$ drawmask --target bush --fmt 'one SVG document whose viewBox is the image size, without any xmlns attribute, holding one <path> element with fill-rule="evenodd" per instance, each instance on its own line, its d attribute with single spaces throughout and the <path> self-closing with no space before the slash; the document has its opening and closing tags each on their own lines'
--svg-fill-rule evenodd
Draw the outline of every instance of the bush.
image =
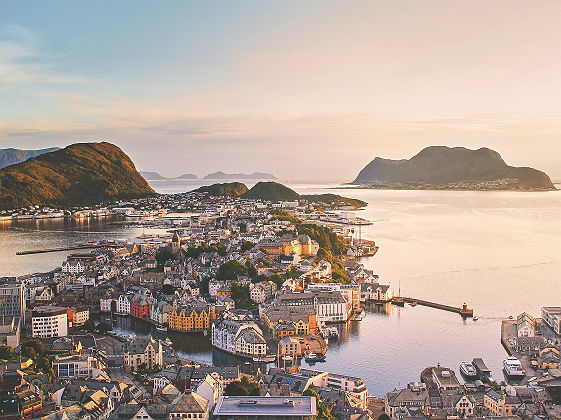
<svg viewBox="0 0 561 420">
<path fill-rule="evenodd" d="M 235 280 L 239 276 L 248 276 L 248 270 L 246 266 L 236 260 L 230 260 L 220 266 L 217 276 L 217 280 Z"/>
</svg>

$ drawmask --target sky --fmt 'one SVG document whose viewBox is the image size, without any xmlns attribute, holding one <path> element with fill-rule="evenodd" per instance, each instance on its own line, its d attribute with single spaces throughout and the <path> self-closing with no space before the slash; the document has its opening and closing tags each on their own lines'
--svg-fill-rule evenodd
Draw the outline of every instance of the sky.
<svg viewBox="0 0 561 420">
<path fill-rule="evenodd" d="M 428 145 L 489 147 L 499 152 L 510 165 L 536 167 L 561 180 L 561 1 L 531 2 L 524 0 L 424 0 L 374 0 L 192 1 L 118 0 L 37 2 L 0 0 L 0 146 L 31 149 L 66 145 L 77 142 L 108 141 L 120 146 L 141 170 L 153 170 L 169 177 L 191 172 L 200 176 L 219 170 L 227 172 L 269 172 L 288 180 L 349 182 L 373 157 L 409 158 Z"/>
</svg>

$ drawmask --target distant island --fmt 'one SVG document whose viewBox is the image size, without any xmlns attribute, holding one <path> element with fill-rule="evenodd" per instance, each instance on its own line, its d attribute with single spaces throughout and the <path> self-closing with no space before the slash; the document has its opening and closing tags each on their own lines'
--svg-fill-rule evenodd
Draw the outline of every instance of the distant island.
<svg viewBox="0 0 561 420">
<path fill-rule="evenodd" d="M 219 171 L 207 175 L 203 177 L 203 179 L 220 180 L 271 180 L 278 179 L 274 175 L 266 173 L 255 172 L 251 174 L 236 173 L 226 173 Z"/>
<path fill-rule="evenodd" d="M 57 147 L 53 147 L 51 148 L 42 149 L 34 150 L 25 150 L 12 148 L 0 149 L 0 169 L 5 167 L 23 162 L 33 157 L 59 150 L 61 149 Z"/>
<path fill-rule="evenodd" d="M 356 178 L 351 184 L 363 187 L 386 189 L 443 189 L 476 190 L 552 190 L 556 189 L 547 174 L 533 168 L 508 166 L 497 152 L 487 148 L 473 150 L 462 147 L 431 146 L 424 149 L 410 159 L 394 160 L 377 157 L 362 169 Z"/>
<path fill-rule="evenodd" d="M 78 143 L 59 150 L 37 156 L 20 163 L 0 169 L 0 209 L 12 209 L 30 206 L 52 206 L 65 207 L 95 204 L 100 202 L 154 195 L 154 191 L 136 169 L 130 158 L 119 147 L 102 141 L 101 143 Z"/>
<path fill-rule="evenodd" d="M 191 174 L 183 174 L 177 177 L 173 178 L 171 178 L 165 177 L 156 172 L 152 171 L 140 171 L 140 174 L 147 180 L 169 180 L 190 179 L 198 179 L 197 175 Z"/>
<path fill-rule="evenodd" d="M 198 188 L 193 192 L 206 193 L 212 196 L 223 197 L 237 197 L 249 199 L 275 202 L 284 201 L 300 201 L 302 200 L 319 205 L 340 206 L 347 206 L 355 208 L 365 207 L 367 203 L 361 200 L 344 197 L 334 194 L 301 195 L 285 185 L 275 182 L 259 182 L 250 189 L 243 183 L 235 182 L 230 183 L 225 183 L 215 184 Z"/>
</svg>

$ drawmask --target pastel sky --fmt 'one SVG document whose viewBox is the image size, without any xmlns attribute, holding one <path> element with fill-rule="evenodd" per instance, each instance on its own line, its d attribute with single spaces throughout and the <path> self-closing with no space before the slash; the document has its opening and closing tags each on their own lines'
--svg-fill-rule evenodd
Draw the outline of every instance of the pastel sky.
<svg viewBox="0 0 561 420">
<path fill-rule="evenodd" d="M 331 1 L 327 0 L 233 1 L 38 1 L 2 0 L 0 4 L 0 147 L 40 148 L 77 142 L 106 140 L 118 145 L 131 156 L 140 170 L 155 170 L 168 177 L 190 172 L 201 175 L 218 170 L 233 172 L 269 171 L 284 179 L 350 181 L 373 157 L 408 158 L 426 146 L 435 144 L 475 148 L 485 146 L 496 149 L 510 165 L 536 167 L 561 180 L 561 2 L 556 0 L 535 2 L 524 0 L 410 0 Z"/>
</svg>

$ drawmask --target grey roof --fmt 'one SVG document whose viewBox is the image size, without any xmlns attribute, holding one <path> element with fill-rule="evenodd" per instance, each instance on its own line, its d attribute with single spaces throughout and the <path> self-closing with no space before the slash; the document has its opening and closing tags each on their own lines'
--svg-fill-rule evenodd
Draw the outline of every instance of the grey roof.
<svg viewBox="0 0 561 420">
<path fill-rule="evenodd" d="M 214 415 L 223 416 L 264 416 L 316 416 L 316 404 L 315 397 L 253 397 L 255 396 L 245 397 L 225 396 L 219 398 L 218 402 L 214 411 Z"/>
<path fill-rule="evenodd" d="M 203 397 L 194 392 L 190 391 L 186 391 L 177 401 L 173 406 L 170 411 L 170 413 L 207 413 L 209 405 L 209 401 Z"/>
</svg>

